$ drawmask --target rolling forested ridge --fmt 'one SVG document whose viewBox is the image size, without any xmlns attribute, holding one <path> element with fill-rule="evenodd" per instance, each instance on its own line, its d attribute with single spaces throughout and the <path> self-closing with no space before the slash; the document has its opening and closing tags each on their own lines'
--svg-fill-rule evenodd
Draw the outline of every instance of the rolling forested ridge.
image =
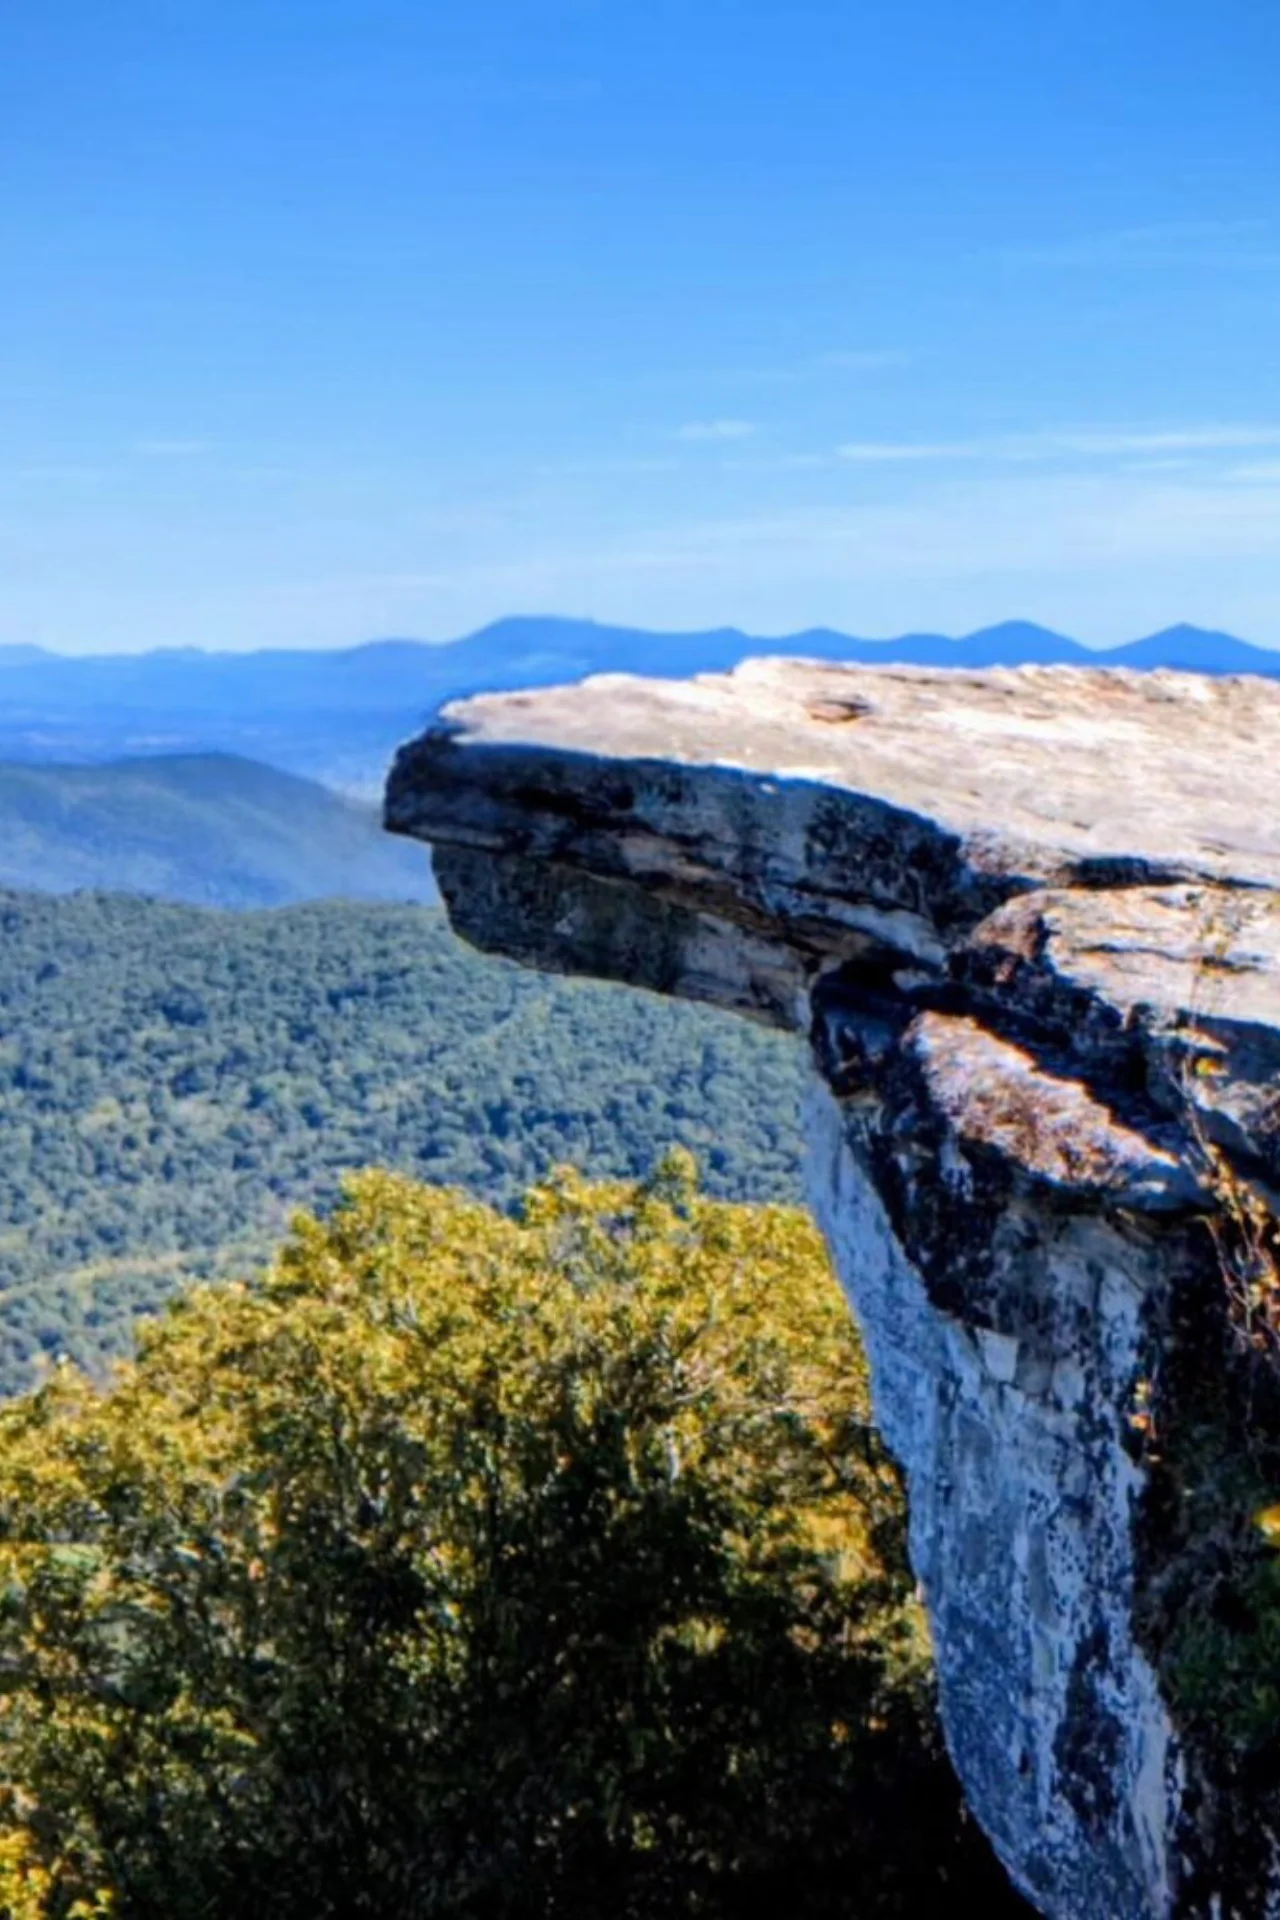
<svg viewBox="0 0 1280 1920">
<path fill-rule="evenodd" d="M 643 1175 L 673 1142 L 695 1152 L 712 1196 L 763 1201 L 796 1199 L 801 1059 L 792 1044 L 735 1018 L 591 983 L 547 978 L 477 955 L 452 937 L 440 909 L 324 902 L 244 915 L 100 893 L 55 897 L 0 893 L 0 1392 L 20 1391 L 59 1353 L 91 1365 L 128 1348 L 134 1321 L 191 1278 L 247 1273 L 264 1264 L 297 1208 L 332 1204 L 345 1171 L 377 1165 L 469 1191 L 505 1207 L 554 1164 L 570 1162 L 600 1177 Z"/>
<path fill-rule="evenodd" d="M 374 805 L 330 791 L 317 783 L 230 753 L 165 754 L 89 765 L 0 763 L 0 887 L 55 892 L 104 889 L 217 907 L 256 908 L 334 897 L 428 903 L 438 899 L 426 850 L 383 833 Z"/>
</svg>

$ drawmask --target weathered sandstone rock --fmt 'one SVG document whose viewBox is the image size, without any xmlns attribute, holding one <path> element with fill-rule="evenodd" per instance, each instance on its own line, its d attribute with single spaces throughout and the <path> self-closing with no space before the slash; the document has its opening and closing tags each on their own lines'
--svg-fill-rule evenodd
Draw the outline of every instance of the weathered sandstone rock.
<svg viewBox="0 0 1280 1920">
<path fill-rule="evenodd" d="M 678 685 L 604 676 L 575 688 L 471 699 L 400 754 L 388 786 L 387 824 L 430 841 L 454 925 L 474 943 L 527 961 L 711 1001 L 807 1034 L 817 1070 L 810 1131 L 811 1196 L 867 1336 L 881 1424 L 909 1479 L 912 1551 L 933 1618 L 945 1727 L 971 1803 L 1022 1889 L 1057 1920 L 1280 1913 L 1280 1577 L 1265 1511 L 1280 1498 L 1280 1296 L 1273 1214 L 1280 1183 L 1280 684 L 1055 668 L 969 673 L 768 662 Z"/>
</svg>

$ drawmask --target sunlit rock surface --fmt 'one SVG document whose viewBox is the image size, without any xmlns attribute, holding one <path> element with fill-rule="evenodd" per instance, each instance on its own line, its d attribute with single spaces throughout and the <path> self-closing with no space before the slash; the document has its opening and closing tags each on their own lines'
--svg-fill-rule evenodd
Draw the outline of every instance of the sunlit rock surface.
<svg viewBox="0 0 1280 1920">
<path fill-rule="evenodd" d="M 881 1423 L 909 1478 L 913 1556 L 932 1613 L 947 1734 L 971 1803 L 1024 1892 L 1059 1920 L 1280 1912 L 1278 1756 L 1223 1681 L 1230 1708 L 1205 1703 L 1204 1660 L 1247 1675 L 1270 1551 L 1253 1522 L 1277 1441 L 1265 1351 L 1245 1300 L 1280 1183 L 1280 684 L 1255 680 L 1049 668 L 967 673 L 767 661 L 681 684 L 605 676 L 572 688 L 470 699 L 400 754 L 387 787 L 387 825 L 430 841 L 454 926 L 477 945 L 530 962 L 709 1001 L 808 1035 L 816 1069 L 810 1136 L 811 1197 L 867 1336 Z M 1206 1464 L 1248 1457 L 1251 1472 L 1222 1472 L 1220 1502 Z"/>
</svg>

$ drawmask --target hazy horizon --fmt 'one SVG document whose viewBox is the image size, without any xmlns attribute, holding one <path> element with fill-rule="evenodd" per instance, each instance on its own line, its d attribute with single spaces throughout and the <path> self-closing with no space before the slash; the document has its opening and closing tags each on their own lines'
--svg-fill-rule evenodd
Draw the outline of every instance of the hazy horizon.
<svg viewBox="0 0 1280 1920">
<path fill-rule="evenodd" d="M 235 647 L 157 644 L 101 649 L 68 646 L 34 648 L 40 653 L 69 660 L 122 659 L 154 654 L 216 656 L 241 656 L 262 652 L 346 652 L 379 645 L 452 646 L 507 623 L 572 621 L 605 628 L 625 630 L 631 623 L 597 620 L 585 615 L 533 614 L 506 614 L 469 631 L 435 637 L 417 634 L 373 634 L 325 642 L 285 641 Z M 907 636 L 926 634 L 962 642 L 979 634 L 1007 628 L 1035 627 L 1102 653 L 1185 626 L 1201 631 L 1226 633 L 1226 629 L 1202 629 L 1197 623 L 1177 622 L 1165 629 L 1126 634 L 1118 641 L 1099 642 L 1014 616 L 965 631 L 920 627 L 904 628 L 892 633 L 852 633 L 829 622 L 812 623 L 808 628 L 772 632 L 740 628 L 726 621 L 700 628 L 662 627 L 634 629 L 659 636 L 737 630 L 752 640 L 785 642 L 819 630 L 835 632 L 857 642 L 891 645 Z M 1280 636 L 1273 641 L 1233 632 L 1225 636 L 1264 650 L 1280 653 Z M 0 642 L 0 653 L 18 651 L 34 643 Z"/>
</svg>

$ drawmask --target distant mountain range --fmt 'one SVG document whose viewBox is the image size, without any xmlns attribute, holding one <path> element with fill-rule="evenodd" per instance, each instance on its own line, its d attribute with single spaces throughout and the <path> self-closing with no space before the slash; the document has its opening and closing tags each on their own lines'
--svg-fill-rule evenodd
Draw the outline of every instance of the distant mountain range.
<svg viewBox="0 0 1280 1920">
<path fill-rule="evenodd" d="M 0 764 L 0 887 L 48 892 L 101 889 L 220 907 L 280 906 L 318 898 L 429 903 L 437 898 L 426 850 L 383 834 L 373 806 L 342 797 L 311 781 L 228 754 L 139 758 L 90 766 Z"/>
<path fill-rule="evenodd" d="M 955 639 L 923 632 L 875 642 L 819 628 L 779 638 L 758 638 L 730 628 L 688 633 L 657 633 L 552 617 L 517 617 L 444 645 L 388 638 L 346 650 L 215 653 L 177 649 L 134 655 L 71 657 L 28 646 L 0 647 L 0 757 L 28 762 L 105 760 L 119 757 L 224 750 L 372 796 L 396 744 L 423 726 L 442 702 L 470 691 L 546 685 L 597 672 L 622 670 L 669 677 L 727 668 L 752 655 L 786 653 L 839 661 L 982 667 L 1031 663 L 1096 664 L 1280 676 L 1280 654 L 1225 634 L 1181 625 L 1102 653 L 1031 623 L 1011 622 Z"/>
</svg>

